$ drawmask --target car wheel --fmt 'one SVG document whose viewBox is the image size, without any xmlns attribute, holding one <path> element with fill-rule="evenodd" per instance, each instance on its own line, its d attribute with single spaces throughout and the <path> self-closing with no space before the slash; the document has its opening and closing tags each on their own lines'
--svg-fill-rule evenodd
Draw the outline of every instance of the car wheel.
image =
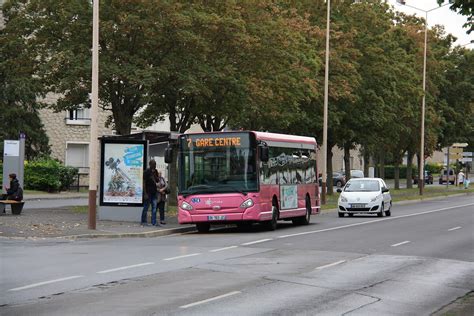
<svg viewBox="0 0 474 316">
<path fill-rule="evenodd" d="M 196 223 L 196 227 L 199 233 L 205 233 L 209 232 L 210 228 L 210 224 L 208 223 Z"/>
<path fill-rule="evenodd" d="M 385 211 L 385 215 L 387 216 L 391 216 L 391 212 L 392 202 L 390 202 L 390 206 L 388 210 Z"/>
<path fill-rule="evenodd" d="M 382 202 L 380 209 L 380 210 L 377 214 L 378 217 L 383 217 L 384 213 L 384 205 Z"/>
<path fill-rule="evenodd" d="M 340 212 L 338 212 L 338 216 L 340 217 L 344 217 L 344 213 Z"/>
<path fill-rule="evenodd" d="M 440 178 L 439 183 L 440 185 L 444 183 L 443 182 Z"/>
</svg>

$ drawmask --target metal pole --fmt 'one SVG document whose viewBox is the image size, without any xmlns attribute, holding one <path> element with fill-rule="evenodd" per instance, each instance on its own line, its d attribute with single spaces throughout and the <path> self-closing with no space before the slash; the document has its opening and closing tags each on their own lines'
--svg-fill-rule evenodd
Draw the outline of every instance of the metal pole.
<svg viewBox="0 0 474 316">
<path fill-rule="evenodd" d="M 422 99 L 421 122 L 421 128 L 420 151 L 420 161 L 419 180 L 420 178 L 419 185 L 419 194 L 423 196 L 424 180 L 424 142 L 425 120 L 425 107 L 426 85 L 426 70 L 427 48 L 427 43 L 428 21 L 428 10 L 425 13 L 425 27 L 424 48 L 423 71 L 423 94 Z"/>
<path fill-rule="evenodd" d="M 99 0 L 93 0 L 93 30 L 92 53 L 92 95 L 90 135 L 89 158 L 89 164 L 90 168 L 89 177 L 89 220 L 88 225 L 89 229 L 96 229 L 96 206 L 98 169 L 98 165 L 97 161 L 98 157 L 98 92 L 99 66 L 99 56 L 98 52 L 99 48 Z"/>
<path fill-rule="evenodd" d="M 327 144 L 328 132 L 328 87 L 329 65 L 329 48 L 330 26 L 330 0 L 327 0 L 327 16 L 326 39 L 325 67 L 325 75 L 324 98 L 324 103 L 323 126 L 323 133 L 322 156 L 322 204 L 326 204 L 326 192 L 327 170 L 327 154 L 328 148 Z"/>
</svg>

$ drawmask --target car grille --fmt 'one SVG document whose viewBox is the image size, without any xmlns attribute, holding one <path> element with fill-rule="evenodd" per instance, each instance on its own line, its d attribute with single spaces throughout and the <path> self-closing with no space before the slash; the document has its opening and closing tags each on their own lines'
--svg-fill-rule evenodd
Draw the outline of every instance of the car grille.
<svg viewBox="0 0 474 316">
<path fill-rule="evenodd" d="M 350 212 L 367 212 L 371 209 L 369 208 L 347 208 L 347 211 Z"/>
</svg>

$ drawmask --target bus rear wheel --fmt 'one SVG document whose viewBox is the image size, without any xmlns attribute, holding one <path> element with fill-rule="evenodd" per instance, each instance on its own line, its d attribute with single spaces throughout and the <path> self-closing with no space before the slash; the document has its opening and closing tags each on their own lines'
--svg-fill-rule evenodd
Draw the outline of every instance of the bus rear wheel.
<svg viewBox="0 0 474 316">
<path fill-rule="evenodd" d="M 309 198 L 307 196 L 306 201 L 306 212 L 304 216 L 295 218 L 292 220 L 293 224 L 298 225 L 307 225 L 310 223 L 311 213 L 311 203 Z"/>
<path fill-rule="evenodd" d="M 205 233 L 209 232 L 210 228 L 210 224 L 208 223 L 196 223 L 196 228 L 199 233 Z"/>
</svg>

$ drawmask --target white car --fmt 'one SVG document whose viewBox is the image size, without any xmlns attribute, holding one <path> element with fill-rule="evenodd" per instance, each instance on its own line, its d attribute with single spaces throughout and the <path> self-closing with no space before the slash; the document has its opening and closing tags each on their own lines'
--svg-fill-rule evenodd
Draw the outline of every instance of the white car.
<svg viewBox="0 0 474 316">
<path fill-rule="evenodd" d="M 376 214 L 381 218 L 384 214 L 389 217 L 391 214 L 392 200 L 388 187 L 382 179 L 378 178 L 355 178 L 349 180 L 344 188 L 336 190 L 341 193 L 338 200 L 338 213 L 339 217 L 344 217 L 344 213 L 350 216 L 354 214 Z"/>
</svg>

